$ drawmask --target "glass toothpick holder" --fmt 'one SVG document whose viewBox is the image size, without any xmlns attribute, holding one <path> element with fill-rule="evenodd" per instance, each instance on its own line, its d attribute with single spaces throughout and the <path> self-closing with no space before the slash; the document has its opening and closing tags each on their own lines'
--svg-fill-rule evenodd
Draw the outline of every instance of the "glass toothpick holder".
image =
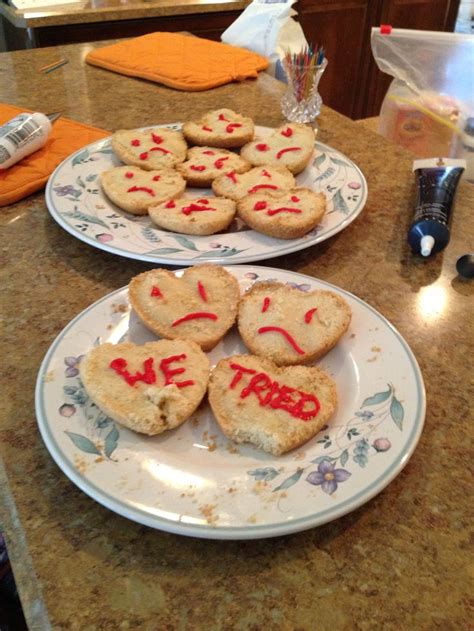
<svg viewBox="0 0 474 631">
<path fill-rule="evenodd" d="M 305 66 L 297 63 L 295 64 L 284 58 L 283 63 L 287 78 L 287 89 L 281 100 L 281 109 L 283 114 L 288 121 L 302 123 L 310 123 L 314 121 L 321 112 L 322 103 L 322 99 L 318 91 L 318 85 L 327 65 L 327 58 L 324 58 L 321 64 Z"/>
</svg>

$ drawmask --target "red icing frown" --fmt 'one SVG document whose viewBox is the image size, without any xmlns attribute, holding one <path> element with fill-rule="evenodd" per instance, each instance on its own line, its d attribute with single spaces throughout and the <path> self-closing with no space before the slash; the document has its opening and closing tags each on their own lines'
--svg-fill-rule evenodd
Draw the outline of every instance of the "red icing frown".
<svg viewBox="0 0 474 631">
<path fill-rule="evenodd" d="M 141 192 L 139 191 L 145 192 L 149 195 L 153 197 L 155 196 L 153 189 L 143 186 L 133 186 L 128 189 L 127 188 L 127 192 Z"/>
<path fill-rule="evenodd" d="M 251 375 L 250 379 L 247 385 L 242 388 L 239 395 L 240 399 L 245 399 L 250 396 L 256 396 L 261 407 L 269 407 L 276 410 L 284 410 L 294 417 L 304 421 L 308 421 L 316 417 L 320 409 L 320 403 L 316 396 L 279 383 L 278 381 L 273 379 L 266 373 L 262 371 L 258 372 L 235 363 L 231 363 L 230 368 L 236 372 L 229 386 L 230 389 L 235 389 L 244 375 Z"/>
</svg>

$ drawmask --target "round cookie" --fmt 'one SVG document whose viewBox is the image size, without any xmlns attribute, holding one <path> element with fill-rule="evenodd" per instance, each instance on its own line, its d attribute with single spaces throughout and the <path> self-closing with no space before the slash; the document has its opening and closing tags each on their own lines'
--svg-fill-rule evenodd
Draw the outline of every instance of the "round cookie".
<svg viewBox="0 0 474 631">
<path fill-rule="evenodd" d="M 191 144 L 202 146 L 208 146 L 226 148 L 238 148 L 251 141 L 254 136 L 254 125 L 252 119 L 245 117 L 229 109 L 222 108 L 217 110 L 206 113 L 197 121 L 190 121 L 183 124 L 183 133 L 187 141 Z"/>
<path fill-rule="evenodd" d="M 159 228 L 192 235 L 209 235 L 226 229 L 232 221 L 236 212 L 236 205 L 234 201 L 226 198 L 206 197 L 208 198 L 188 198 L 174 199 L 149 207 L 148 212 L 152 220 Z"/>
<path fill-rule="evenodd" d="M 211 264 L 202 264 L 186 269 L 181 278 L 166 269 L 154 269 L 140 274 L 132 279 L 129 285 L 129 297 L 131 305 L 142 322 L 152 331 L 162 337 L 170 339 L 182 338 L 198 343 L 204 351 L 211 350 L 232 326 L 236 318 L 240 294 L 239 284 L 235 277 L 220 266 Z"/>
<path fill-rule="evenodd" d="M 299 188 L 280 193 L 255 193 L 244 198 L 239 201 L 237 207 L 238 216 L 251 228 L 266 235 L 283 239 L 290 239 L 299 238 L 318 225 L 326 209 L 326 199 L 323 193 L 317 193 L 305 188 Z"/>
<path fill-rule="evenodd" d="M 233 171 L 237 173 L 242 173 L 249 170 L 251 167 L 250 163 L 242 158 L 234 152 L 219 148 L 209 147 L 194 147 L 188 150 L 187 159 L 184 163 L 177 165 L 177 169 L 187 181 L 188 186 L 193 187 L 210 187 L 213 181 L 225 171 Z"/>
<path fill-rule="evenodd" d="M 146 170 L 152 170 L 173 167 L 186 159 L 187 145 L 181 132 L 161 127 L 157 127 L 144 130 L 120 130 L 113 133 L 111 144 L 115 153 L 125 164 L 134 165 Z"/>
<path fill-rule="evenodd" d="M 212 184 L 212 189 L 216 195 L 233 199 L 237 201 L 253 193 L 267 191 L 286 191 L 295 187 L 295 180 L 292 174 L 284 167 L 273 167 L 263 168 L 259 167 L 242 174 L 237 174 L 232 171 L 227 172 L 214 180 Z"/>
<path fill-rule="evenodd" d="M 312 128 L 306 125 L 297 123 L 289 123 L 276 129 L 264 139 L 255 140 L 242 147 L 241 156 L 255 166 L 284 166 L 294 174 L 300 173 L 308 165 L 314 150 L 315 134 Z"/>
<path fill-rule="evenodd" d="M 151 202 L 158 202 L 183 195 L 186 185 L 184 180 L 174 169 L 166 169 L 154 171 L 144 171 L 134 166 L 123 166 L 110 169 L 101 174 L 101 185 L 104 192 L 111 201 L 124 210 L 136 215 L 146 215 Z"/>
<path fill-rule="evenodd" d="M 211 409 L 225 436 L 238 443 L 248 442 L 265 451 L 277 456 L 298 447 L 316 435 L 332 416 L 337 406 L 337 393 L 335 383 L 326 373 L 316 367 L 298 366 L 280 368 L 267 358 L 249 355 L 227 357 L 220 361 L 211 373 L 208 390 Z"/>
<path fill-rule="evenodd" d="M 81 361 L 80 368 L 81 380 L 90 398 L 100 409 L 103 413 L 131 430 L 152 436 L 181 425 L 198 407 L 206 392 L 209 374 L 209 361 L 198 345 L 190 341 L 178 340 L 161 340 L 138 346 L 131 343 L 116 344 L 104 344 L 90 350 Z"/>
<path fill-rule="evenodd" d="M 278 365 L 290 365 L 306 363 L 321 357 L 334 347 L 348 328 L 351 318 L 351 309 L 344 299 L 334 292 L 323 290 L 305 292 L 281 283 L 268 281 L 256 283 L 247 291 L 240 302 L 238 320 L 238 328 L 243 341 L 249 350 L 253 353 L 270 359 Z"/>
</svg>

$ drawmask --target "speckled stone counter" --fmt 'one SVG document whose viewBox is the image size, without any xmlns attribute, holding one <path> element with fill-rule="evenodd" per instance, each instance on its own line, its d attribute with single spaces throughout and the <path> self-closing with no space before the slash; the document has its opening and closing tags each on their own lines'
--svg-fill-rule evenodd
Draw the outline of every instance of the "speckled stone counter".
<svg viewBox="0 0 474 631">
<path fill-rule="evenodd" d="M 51 220 L 41 192 L 0 211 L 2 230 L 2 399 L 0 427 L 1 518 L 26 616 L 32 629 L 103 630 L 113 629 L 168 630 L 380 630 L 421 629 L 466 630 L 472 626 L 471 593 L 473 566 L 469 564 L 469 539 L 472 526 L 472 505 L 469 501 L 472 426 L 469 405 L 473 385 L 467 368 L 472 357 L 473 284 L 456 276 L 455 261 L 462 254 L 472 250 L 474 187 L 463 182 L 459 190 L 449 247 L 442 254 L 424 261 L 410 253 L 404 237 L 412 214 L 414 187 L 410 155 L 374 133 L 325 108 L 320 118 L 320 140 L 344 152 L 359 165 L 368 180 L 369 198 L 363 213 L 341 233 L 318 246 L 268 262 L 272 266 L 299 271 L 334 283 L 368 301 L 394 324 L 413 349 L 423 372 L 427 393 L 427 418 L 422 438 L 410 462 L 385 490 L 358 510 L 322 527 L 276 539 L 241 542 L 223 542 L 185 538 L 149 529 L 115 515 L 87 497 L 62 474 L 47 452 L 37 430 L 34 406 L 34 384 L 41 360 L 56 335 L 81 310 L 151 266 L 104 253 L 73 238 Z M 281 121 L 279 106 L 282 86 L 264 74 L 257 80 L 190 95 L 84 65 L 88 45 L 12 53 L 0 55 L 0 100 L 45 112 L 61 111 L 72 118 L 112 130 L 185 119 L 217 106 L 232 107 L 254 117 L 258 124 L 275 125 Z M 62 56 L 71 63 L 45 77 L 36 70 Z"/>
</svg>

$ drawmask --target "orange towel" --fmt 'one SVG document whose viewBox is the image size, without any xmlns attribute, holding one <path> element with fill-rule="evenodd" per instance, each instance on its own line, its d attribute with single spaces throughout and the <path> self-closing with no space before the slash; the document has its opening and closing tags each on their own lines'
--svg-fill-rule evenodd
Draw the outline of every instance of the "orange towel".
<svg viewBox="0 0 474 631">
<path fill-rule="evenodd" d="M 191 91 L 205 90 L 234 81 L 241 81 L 247 78 L 256 78 L 259 71 L 268 67 L 268 60 L 260 55 L 244 49 L 196 37 L 177 33 L 157 32 L 94 50 L 87 55 L 86 60 L 90 64 L 102 67 L 122 74 L 144 78 L 177 89 Z"/>
<path fill-rule="evenodd" d="M 43 188 L 50 175 L 62 160 L 85 145 L 110 135 L 109 132 L 64 118 L 60 118 L 53 125 L 53 129 L 45 146 L 36 152 L 31 154 L 7 170 L 0 170 L 0 206 L 11 204 Z M 20 113 L 31 111 L 0 103 L 0 126 Z"/>
</svg>

